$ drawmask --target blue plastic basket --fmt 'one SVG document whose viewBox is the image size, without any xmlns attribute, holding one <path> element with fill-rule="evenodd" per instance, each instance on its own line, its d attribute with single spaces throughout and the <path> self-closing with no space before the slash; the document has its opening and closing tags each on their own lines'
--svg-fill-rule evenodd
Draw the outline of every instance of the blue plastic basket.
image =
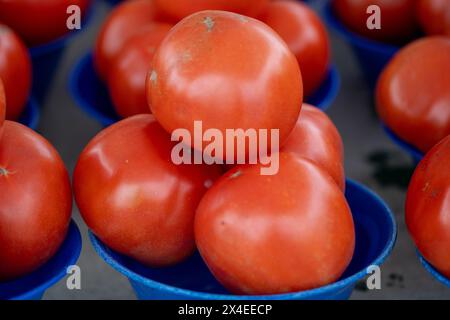
<svg viewBox="0 0 450 320">
<path fill-rule="evenodd" d="M 427 261 L 420 253 L 419 251 L 416 251 L 420 261 L 425 268 L 432 276 L 445 285 L 450 288 L 450 279 L 447 278 L 438 271 L 430 264 Z"/>
<path fill-rule="evenodd" d="M 83 21 L 81 30 L 75 30 L 49 43 L 32 47 L 29 49 L 32 62 L 32 72 L 33 76 L 32 83 L 33 83 L 32 90 L 33 94 L 41 105 L 46 96 L 49 87 L 52 82 L 53 78 L 58 67 L 65 49 L 70 42 L 82 31 L 86 28 L 90 21 L 94 10 L 95 0 L 94 0 L 87 12 L 87 14 Z"/>
<path fill-rule="evenodd" d="M 330 1 L 328 1 L 325 7 L 324 14 L 325 20 L 327 25 L 347 42 L 352 48 L 364 73 L 365 78 L 372 89 L 375 88 L 378 77 L 385 66 L 400 48 L 399 46 L 392 45 L 365 38 L 347 29 L 347 27 L 342 24 L 335 15 Z"/>
<path fill-rule="evenodd" d="M 382 124 L 383 129 L 391 140 L 393 142 L 412 157 L 413 161 L 417 164 L 421 161 L 424 156 L 423 152 L 422 152 L 415 147 L 399 138 L 393 131 L 389 129 L 386 125 Z"/>
<path fill-rule="evenodd" d="M 82 242 L 80 233 L 76 224 L 72 219 L 66 238 L 57 252 L 47 263 L 35 271 L 25 276 L 15 280 L 6 282 L 0 282 L 0 300 L 8 299 L 11 300 L 37 300 L 41 299 L 46 290 L 55 284 L 67 275 L 67 267 L 75 264 L 79 257 L 82 246 Z"/>
<path fill-rule="evenodd" d="M 390 210 L 381 198 L 364 186 L 347 179 L 346 197 L 351 208 L 355 224 L 356 240 L 355 252 L 352 261 L 340 280 L 332 284 L 311 290 L 286 294 L 259 296 L 241 296 L 229 294 L 215 279 L 206 266 L 198 253 L 184 262 L 172 267 L 162 268 L 149 268 L 144 266 L 132 259 L 115 252 L 102 243 L 97 237 L 90 233 L 90 239 L 97 253 L 110 265 L 128 278 L 139 299 L 193 299 L 210 300 L 223 299 L 227 300 L 266 299 L 274 300 L 283 299 L 287 300 L 308 299 L 348 299 L 358 280 L 363 279 L 366 275 L 366 269 L 371 265 L 381 265 L 389 255 L 395 243 L 397 230 L 395 220 Z"/>
<path fill-rule="evenodd" d="M 30 99 L 26 106 L 24 111 L 19 119 L 19 122 L 29 127 L 34 130 L 37 128 L 39 120 L 40 115 L 39 106 L 35 98 L 30 98 Z"/>
<path fill-rule="evenodd" d="M 106 86 L 100 79 L 96 73 L 93 63 L 92 55 L 89 53 L 80 59 L 71 72 L 69 78 L 69 91 L 78 106 L 88 114 L 99 122 L 105 127 L 117 122 L 120 118 L 115 111 Z M 336 68 L 332 65 L 327 77 L 321 87 L 309 98 L 307 102 L 323 110 L 325 110 L 329 108 L 338 94 L 340 87 L 340 79 L 339 74 Z"/>
</svg>

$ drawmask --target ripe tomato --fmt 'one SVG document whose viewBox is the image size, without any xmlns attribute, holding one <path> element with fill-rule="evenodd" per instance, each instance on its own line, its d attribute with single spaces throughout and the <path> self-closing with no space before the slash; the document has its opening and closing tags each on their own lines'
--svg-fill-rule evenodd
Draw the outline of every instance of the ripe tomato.
<svg viewBox="0 0 450 320">
<path fill-rule="evenodd" d="M 231 292 L 241 294 L 276 294 L 309 289 L 328 284 L 338 279 L 351 261 L 354 249 L 355 236 L 352 216 L 344 195 L 330 176 L 311 161 L 290 153 L 280 153 L 279 173 L 272 176 L 260 175 L 260 165 L 245 165 L 235 167 L 218 180 L 204 196 L 198 207 L 195 220 L 195 237 L 198 248 L 203 258 L 214 275 Z"/>
<path fill-rule="evenodd" d="M 330 53 L 328 36 L 325 27 L 315 12 L 304 3 L 286 0 L 272 2 L 267 5 L 264 11 L 258 18 L 267 24 L 276 31 L 287 44 L 298 60 L 302 74 L 305 96 L 311 95 L 320 85 L 324 79 L 327 73 L 329 64 Z"/>
<path fill-rule="evenodd" d="M 17 0 L 12 1 L 8 0 L 0 0 L 0 21 L 9 26 L 17 32 L 26 43 L 32 46 L 49 42 L 62 36 L 70 31 L 67 27 L 67 20 L 72 13 L 67 13 L 67 8 L 71 5 L 78 5 L 81 11 L 82 17 L 86 14 L 88 8 L 91 0 Z"/>
<path fill-rule="evenodd" d="M 46 262 L 55 254 L 65 237 L 70 219 L 72 204 L 72 198 L 69 177 L 63 163 L 56 150 L 42 137 L 30 129 L 18 123 L 5 120 L 3 137 L 0 146 L 0 277 L 0 281 L 18 277 L 34 270 Z"/>
<path fill-rule="evenodd" d="M 3 81 L 3 82 L 7 104 L 6 117 L 8 119 L 14 120 L 18 119 L 23 110 L 28 99 L 31 87 L 31 62 L 27 48 L 16 34 L 12 30 L 5 26 L 0 24 L 0 77 Z"/>
<path fill-rule="evenodd" d="M 450 205 L 450 136 L 448 136 L 431 149 L 417 167 L 410 183 L 408 190 L 406 204 L 406 221 L 408 229 L 418 248 L 422 254 L 433 266 L 447 277 L 450 278 L 450 223 L 449 219 Z"/>
<path fill-rule="evenodd" d="M 170 136 L 161 128 L 152 115 L 147 114 L 134 116 L 121 121 L 104 130 L 92 140 L 81 154 L 74 173 L 74 191 L 77 204 L 86 223 L 102 241 L 116 251 L 129 256 L 145 264 L 153 266 L 162 266 L 176 263 L 190 255 L 195 247 L 193 229 L 195 210 L 201 198 L 213 181 L 220 176 L 222 170 L 218 166 L 195 165 L 175 165 L 171 160 L 171 150 L 174 145 L 170 140 Z"/>
<path fill-rule="evenodd" d="M 237 128 L 260 130 L 280 129 L 280 143 L 284 142 L 294 126 L 300 112 L 303 96 L 301 75 L 297 61 L 286 45 L 274 31 L 260 21 L 233 13 L 221 11 L 204 11 L 192 15 L 178 23 L 169 33 L 159 47 L 154 57 L 152 70 L 147 80 L 147 93 L 152 112 L 163 127 L 169 132 L 179 128 L 187 129 L 194 137 L 194 120 L 202 121 L 203 130 L 216 129 L 220 131 L 226 140 L 225 130 Z"/>
<path fill-rule="evenodd" d="M 333 123 L 324 112 L 315 107 L 304 104 L 301 111 L 300 116 L 297 123 L 284 146 L 282 147 L 281 151 L 286 152 L 292 152 L 313 161 L 327 171 L 343 191 L 345 188 L 345 176 L 343 164 L 343 144 L 339 133 Z"/>
<path fill-rule="evenodd" d="M 446 0 L 417 0 L 417 16 L 420 24 L 423 30 L 429 35 L 445 35 L 450 36 L 450 1 Z"/>
<path fill-rule="evenodd" d="M 174 18 L 179 20 L 196 12 L 206 10 L 220 10 L 233 12 L 249 16 L 255 16 L 261 12 L 269 1 L 270 0 L 195 0 L 174 0 L 170 1 L 164 0 L 155 0 L 155 3 L 161 11 Z"/>
<path fill-rule="evenodd" d="M 93 56 L 96 69 L 102 79 L 107 80 L 108 70 L 124 45 L 131 36 L 137 33 L 142 29 L 155 22 L 163 19 L 162 15 L 158 12 L 152 0 L 130 0 L 118 5 L 111 13 L 103 24 L 96 42 Z"/>
<path fill-rule="evenodd" d="M 149 113 L 149 108 L 147 103 L 145 87 L 147 74 L 151 66 L 152 59 L 157 47 L 172 27 L 170 24 L 155 23 L 147 27 L 137 34 L 131 37 L 126 43 L 117 57 L 114 61 L 108 76 L 108 84 L 110 95 L 116 110 L 119 115 L 124 118 L 133 115 L 143 113 Z"/>
<path fill-rule="evenodd" d="M 416 0 L 333 0 L 333 8 L 336 14 L 345 25 L 355 32 L 369 38 L 384 42 L 401 43 L 405 43 L 414 36 L 417 31 L 417 23 L 415 13 L 415 4 Z M 367 8 L 371 5 L 377 5 L 381 10 L 381 29 L 368 29 L 367 22 L 372 13 L 367 13 Z"/>
<path fill-rule="evenodd" d="M 422 151 L 426 152 L 439 141 L 450 133 L 450 82 L 448 76 L 448 70 L 450 70 L 450 38 L 440 37 L 428 37 L 416 41 L 403 48 L 390 62 L 380 76 L 377 86 L 376 93 L 378 113 L 383 121 L 390 129 L 407 142 L 415 146 Z"/>
<path fill-rule="evenodd" d="M 4 89 L 3 83 L 1 79 L 0 77 L 0 141 L 2 136 L 3 130 L 3 126 L 5 118 L 6 110 L 6 103 Z"/>
</svg>

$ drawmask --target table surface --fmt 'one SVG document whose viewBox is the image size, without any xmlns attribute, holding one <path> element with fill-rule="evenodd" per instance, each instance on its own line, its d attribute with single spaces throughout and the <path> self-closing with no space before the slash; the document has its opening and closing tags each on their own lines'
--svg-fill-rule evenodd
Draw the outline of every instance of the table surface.
<svg viewBox="0 0 450 320">
<path fill-rule="evenodd" d="M 391 143 L 381 128 L 374 111 L 372 93 L 365 83 L 358 65 L 349 47 L 340 39 L 330 32 L 333 54 L 333 60 L 340 72 L 342 79 L 342 86 L 338 97 L 328 112 L 340 131 L 345 145 L 345 168 L 348 177 L 361 182 L 374 190 L 388 203 L 394 213 L 398 223 L 398 239 L 392 254 L 382 267 L 382 290 L 366 290 L 363 282 L 356 287 L 351 299 L 450 299 L 450 290 L 430 276 L 421 265 L 416 255 L 414 246 L 407 232 L 404 220 L 404 203 L 407 183 L 413 168 L 411 159 Z M 77 107 L 68 92 L 67 85 L 69 72 L 74 63 L 92 46 L 102 20 L 110 9 L 107 5 L 99 2 L 92 23 L 69 45 L 42 110 L 42 116 L 38 130 L 42 134 L 57 148 L 71 173 L 79 154 L 91 138 L 101 130 L 101 126 Z M 74 205 L 73 216 L 82 232 L 84 247 L 78 263 L 81 269 L 82 282 L 82 290 L 68 290 L 64 279 L 46 292 L 44 299 L 134 299 L 135 295 L 126 279 L 103 262 L 94 251 L 87 236 L 87 229 L 76 207 Z"/>
</svg>

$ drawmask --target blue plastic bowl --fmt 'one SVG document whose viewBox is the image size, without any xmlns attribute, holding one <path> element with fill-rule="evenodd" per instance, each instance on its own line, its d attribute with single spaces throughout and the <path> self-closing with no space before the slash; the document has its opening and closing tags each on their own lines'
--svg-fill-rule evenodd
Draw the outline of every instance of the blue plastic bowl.
<svg viewBox="0 0 450 320">
<path fill-rule="evenodd" d="M 432 276 L 445 285 L 450 288 L 450 279 L 447 278 L 438 271 L 430 264 L 428 262 L 420 253 L 421 252 L 417 251 L 417 255 L 418 255 L 420 261 L 425 268 Z"/>
<path fill-rule="evenodd" d="M 39 103 L 43 102 L 46 96 L 49 87 L 52 82 L 53 78 L 61 60 L 63 54 L 66 47 L 80 32 L 86 28 L 90 20 L 94 10 L 93 9 L 95 2 L 95 0 L 91 3 L 91 7 L 87 10 L 87 14 L 83 21 L 81 30 L 74 30 L 63 36 L 49 43 L 32 47 L 29 49 L 32 62 L 32 71 L 33 77 L 32 81 L 33 85 L 32 90 L 33 94 Z"/>
<path fill-rule="evenodd" d="M 40 300 L 47 289 L 54 285 L 60 280 L 66 276 L 67 267 L 75 264 L 79 257 L 82 246 L 82 242 L 80 233 L 76 224 L 72 219 L 66 238 L 57 253 L 44 265 L 30 274 L 15 280 L 6 282 L 0 282 L 0 300 Z"/>
<path fill-rule="evenodd" d="M 423 152 L 422 152 L 415 147 L 399 138 L 394 132 L 389 129 L 386 125 L 382 124 L 382 126 L 384 130 L 390 139 L 398 146 L 410 155 L 415 163 L 417 164 L 421 161 L 424 156 Z"/>
<path fill-rule="evenodd" d="M 102 80 L 97 76 L 93 63 L 92 55 L 89 53 L 80 59 L 71 72 L 69 78 L 69 90 L 71 95 L 79 107 L 106 127 L 120 120 L 120 118 L 115 111 L 109 95 L 108 90 Z M 340 79 L 339 74 L 336 68 L 332 66 L 325 81 L 315 94 L 310 97 L 307 102 L 323 110 L 325 110 L 329 108 L 338 94 L 340 86 Z"/>
<path fill-rule="evenodd" d="M 172 267 L 162 268 L 149 268 L 144 266 L 132 259 L 115 252 L 102 243 L 97 237 L 90 233 L 90 239 L 97 253 L 110 265 L 128 278 L 139 299 L 193 299 L 210 300 L 223 299 L 227 300 L 266 299 L 274 300 L 283 299 L 287 300 L 308 299 L 320 300 L 327 299 L 349 299 L 357 281 L 365 277 L 367 267 L 371 265 L 381 265 L 391 252 L 396 239 L 396 222 L 389 208 L 377 195 L 359 183 L 347 180 L 346 197 L 353 213 L 356 235 L 356 244 L 355 251 L 352 261 L 340 280 L 332 284 L 311 290 L 286 294 L 259 296 L 241 296 L 229 294 L 215 279 L 206 266 L 198 253 L 184 262 Z"/>
<path fill-rule="evenodd" d="M 34 130 L 37 128 L 39 120 L 40 114 L 39 108 L 38 104 L 34 98 L 31 98 L 25 107 L 25 109 L 21 116 L 19 120 L 20 123 L 29 127 Z"/>
<path fill-rule="evenodd" d="M 346 41 L 352 48 L 357 58 L 364 73 L 365 78 L 372 89 L 375 88 L 378 77 L 385 66 L 400 48 L 399 46 L 391 45 L 366 38 L 355 33 L 347 29 L 347 27 L 342 24 L 335 15 L 330 1 L 328 1 L 325 7 L 324 14 L 326 24 Z"/>
<path fill-rule="evenodd" d="M 123 1 L 124 0 L 106 0 L 107 3 L 113 6 Z"/>
</svg>

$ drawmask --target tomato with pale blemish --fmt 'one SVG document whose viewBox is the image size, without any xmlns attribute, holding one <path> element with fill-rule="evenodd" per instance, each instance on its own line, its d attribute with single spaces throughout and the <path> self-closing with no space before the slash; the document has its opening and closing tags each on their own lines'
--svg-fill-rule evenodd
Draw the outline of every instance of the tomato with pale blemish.
<svg viewBox="0 0 450 320">
<path fill-rule="evenodd" d="M 38 268 L 50 259 L 57 251 L 64 239 L 69 225 L 72 206 L 72 197 L 69 176 L 62 160 L 55 149 L 41 136 L 32 130 L 16 122 L 5 121 L 3 135 L 0 145 L 0 275 L 0 281 L 12 279 L 26 274 Z"/>
<path fill-rule="evenodd" d="M 171 159 L 171 151 L 175 144 L 150 114 L 132 116 L 105 129 L 94 138 L 81 153 L 74 172 L 74 190 L 76 202 L 83 218 L 88 226 L 106 245 L 149 266 L 164 266 L 174 264 L 189 256 L 195 248 L 194 237 L 194 214 L 201 197 L 221 173 L 219 166 L 174 164 Z"/>
<path fill-rule="evenodd" d="M 279 153 L 279 172 L 274 175 L 261 175 L 261 165 L 249 165 L 237 166 L 225 174 L 205 194 L 198 207 L 195 219 L 195 235 L 197 246 L 201 255 L 213 274 L 227 289 L 236 294 L 274 294 L 291 292 L 316 288 L 336 281 L 342 274 L 350 262 L 354 251 L 355 235 L 352 215 L 343 193 L 330 176 L 322 169 L 311 161 L 291 153 Z"/>
<path fill-rule="evenodd" d="M 406 202 L 406 223 L 409 231 L 419 250 L 426 260 L 430 263 L 446 277 L 450 279 L 450 164 L 450 136 L 447 136 L 427 153 L 416 169 L 409 185 Z"/>
</svg>

